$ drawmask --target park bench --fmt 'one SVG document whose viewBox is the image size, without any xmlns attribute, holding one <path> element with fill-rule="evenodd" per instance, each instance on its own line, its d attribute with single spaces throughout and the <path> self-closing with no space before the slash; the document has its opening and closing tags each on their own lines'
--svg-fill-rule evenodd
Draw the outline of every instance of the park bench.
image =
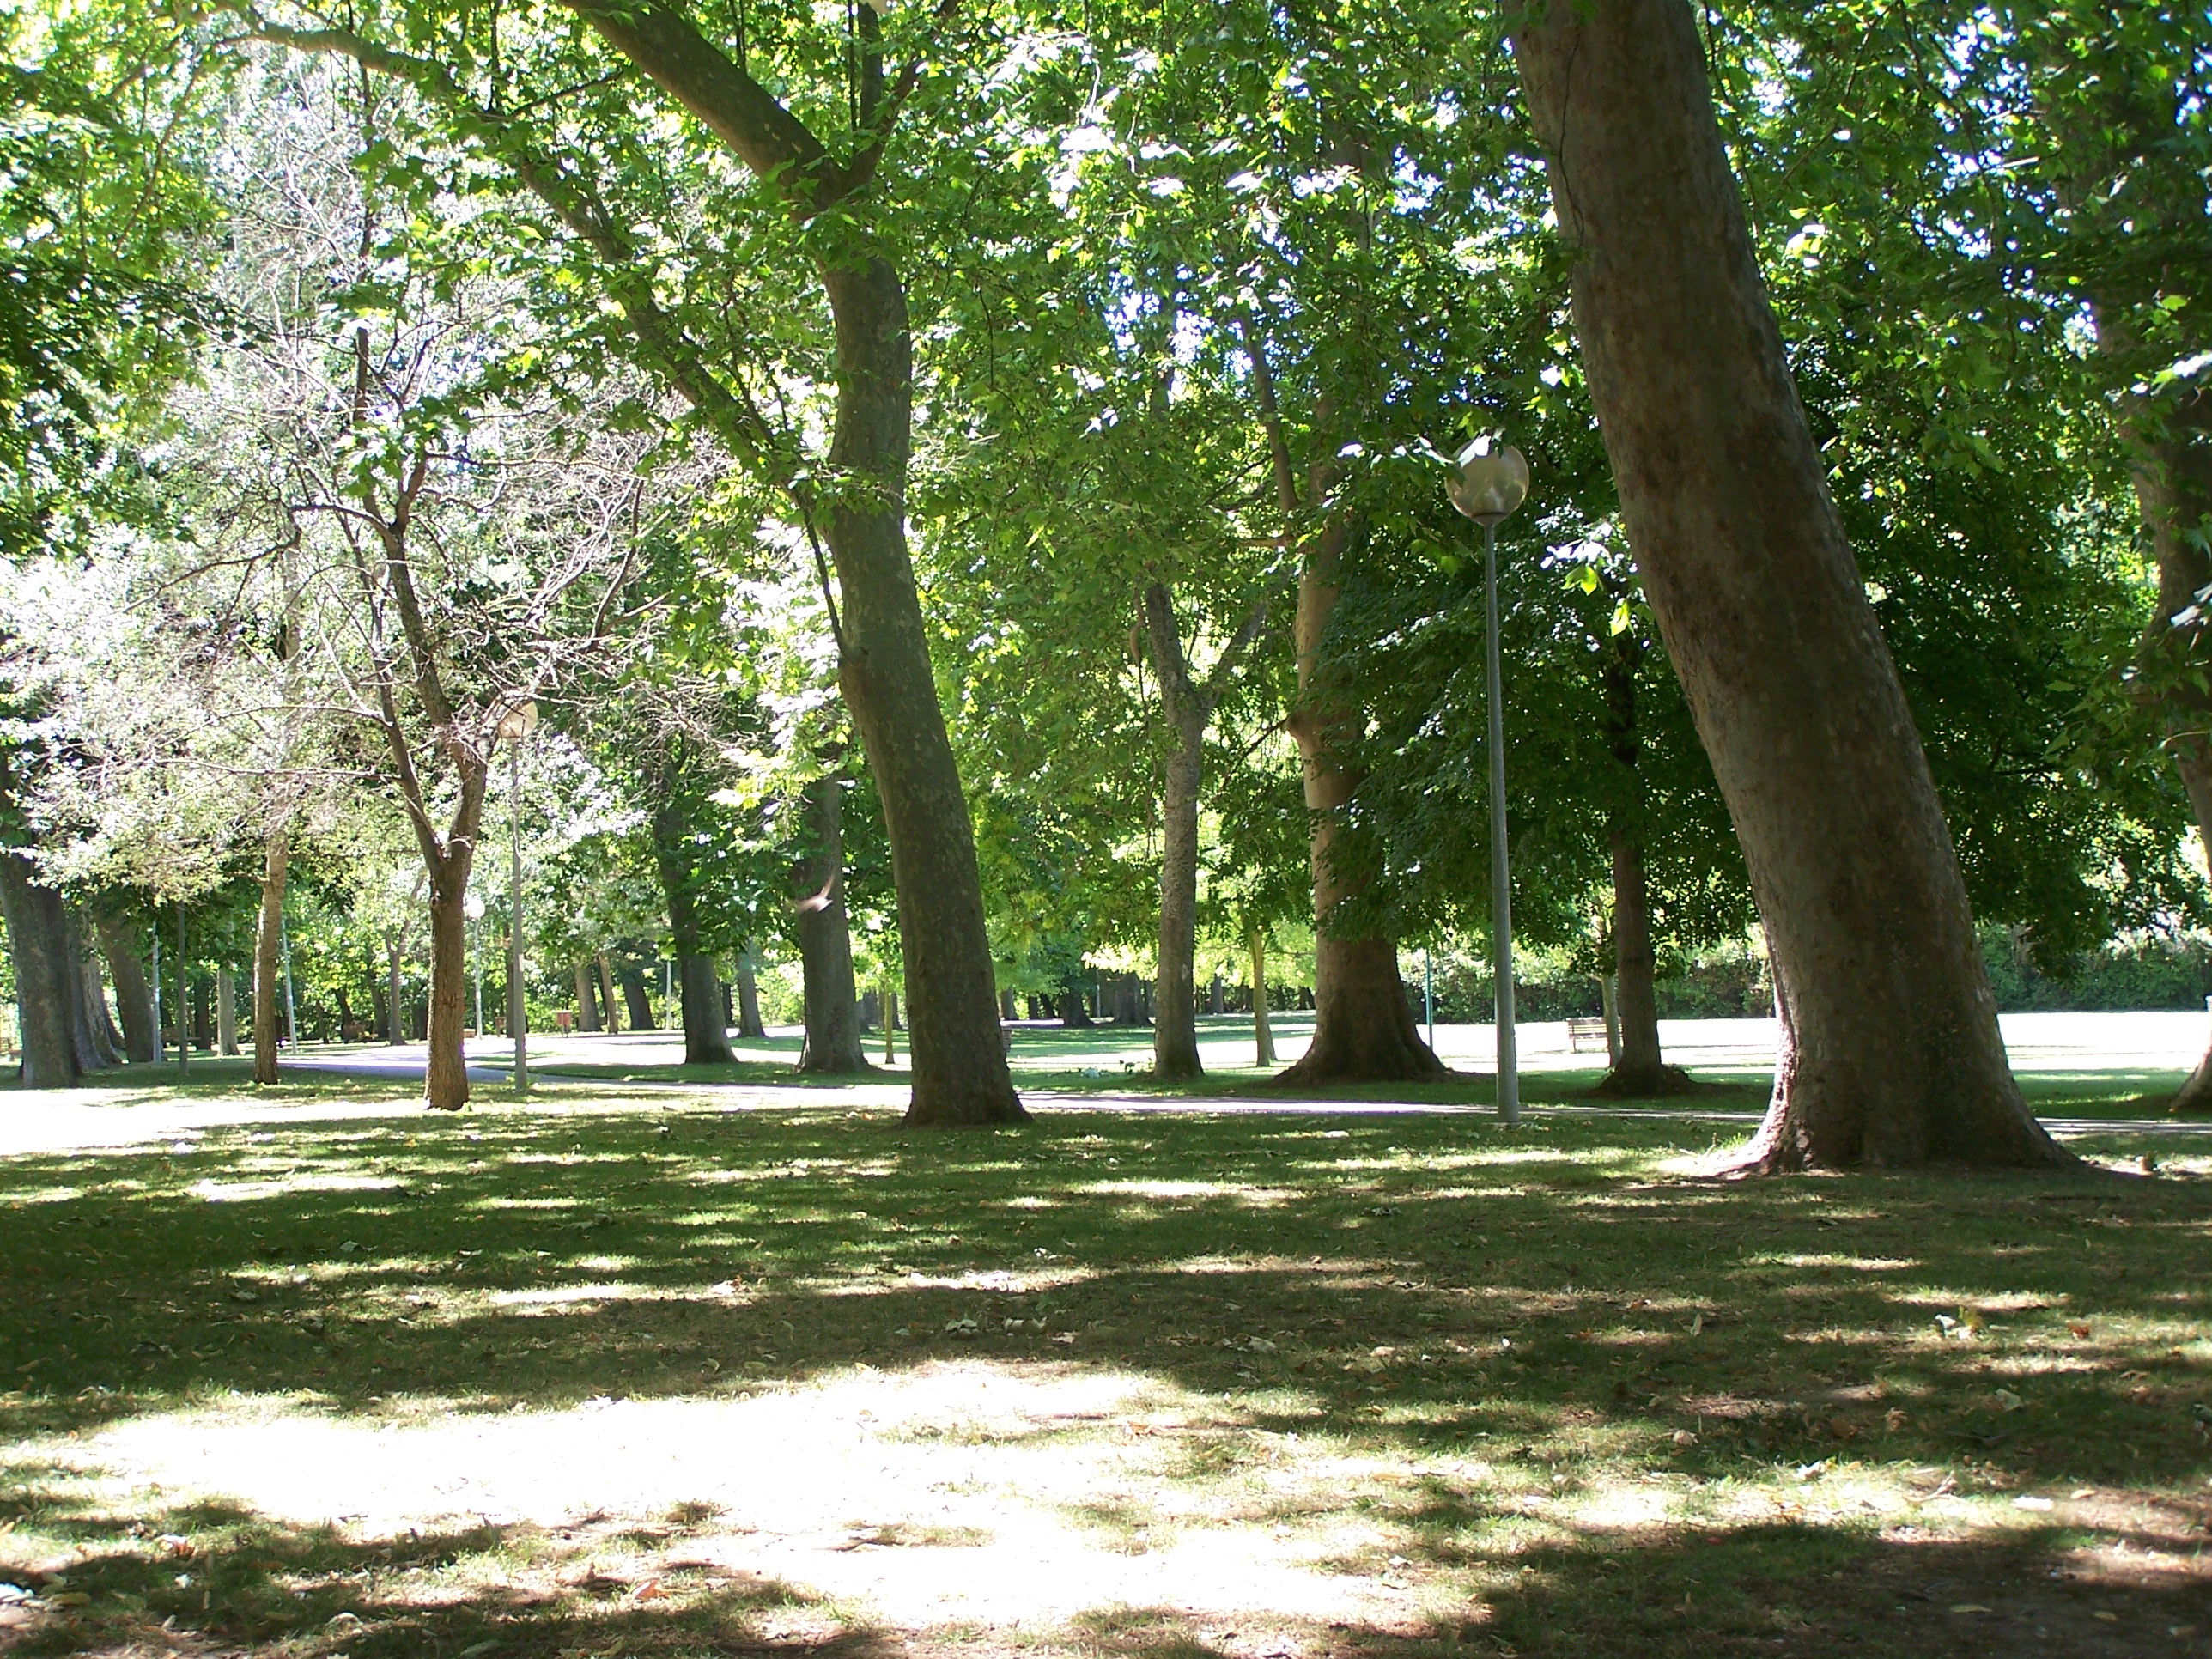
<svg viewBox="0 0 2212 1659">
<path fill-rule="evenodd" d="M 1569 1018 L 1566 1023 L 1571 1053 L 1607 1050 L 1609 1046 L 1607 1022 L 1602 1017 L 1577 1017 Z"/>
</svg>

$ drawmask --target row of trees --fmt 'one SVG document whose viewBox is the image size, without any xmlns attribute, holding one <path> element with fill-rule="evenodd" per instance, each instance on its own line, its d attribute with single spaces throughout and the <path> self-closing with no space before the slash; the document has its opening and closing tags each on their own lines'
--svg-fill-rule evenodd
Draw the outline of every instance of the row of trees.
<svg viewBox="0 0 2212 1659">
<path fill-rule="evenodd" d="M 1488 927 L 1472 568 L 1440 484 L 1455 435 L 1502 429 L 1534 459 L 1538 493 L 1507 543 L 1510 726 L 1522 927 L 1617 975 L 1625 1037 L 1616 1088 L 1668 1088 L 1651 983 L 1667 960 L 1761 921 L 1784 1036 L 1773 1108 L 1752 1164 L 2055 1161 L 2007 1072 L 1972 918 L 2015 925 L 2053 958 L 2121 928 L 2196 920 L 2203 900 L 2181 832 L 2212 811 L 2205 643 L 2204 64 L 2181 9 L 1826 5 L 1163 5 L 690 9 L 659 0 L 459 7 L 391 0 L 330 17 L 236 0 L 160 23 L 90 11 L 51 24 L 16 95 L 44 118 L 118 63 L 135 104 L 79 127 L 82 163 L 139 186 L 46 205 L 128 307 L 40 325 L 101 363 L 134 362 L 127 331 L 156 307 L 190 324 L 131 375 L 68 367 L 40 501 L 18 544 L 9 915 L 21 983 L 72 958 L 58 889 L 172 903 L 250 843 L 259 866 L 264 988 L 293 845 L 380 804 L 412 837 L 431 936 L 431 1103 L 459 1104 L 465 914 L 502 723 L 538 706 L 647 847 L 696 1059 L 724 1041 L 712 957 L 778 936 L 805 951 L 810 1064 L 857 1060 L 848 890 L 889 891 L 872 952 L 901 977 L 912 1030 L 915 1123 L 1018 1119 L 998 1032 L 1000 986 L 1070 984 L 1086 951 L 1144 941 L 1158 975 L 1157 1070 L 1191 1074 L 1199 940 L 1263 949 L 1271 926 L 1313 919 L 1316 1032 L 1291 1080 L 1433 1075 L 1397 972 L 1399 939 Z"/>
</svg>

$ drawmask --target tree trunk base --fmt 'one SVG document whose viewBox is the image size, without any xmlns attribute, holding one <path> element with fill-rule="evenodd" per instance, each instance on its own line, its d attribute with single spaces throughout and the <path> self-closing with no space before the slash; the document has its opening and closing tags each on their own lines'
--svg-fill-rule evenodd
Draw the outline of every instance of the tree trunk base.
<svg viewBox="0 0 2212 1659">
<path fill-rule="evenodd" d="M 2036 1170 L 2082 1173 L 2089 1167 L 2058 1144 L 2017 1101 L 1999 1101 L 1993 1110 L 1980 1115 L 1982 1133 L 1969 1142 L 1954 1138 L 1948 1144 L 1915 1136 L 1866 1136 L 1852 1149 L 1826 1148 L 1806 1126 L 1836 1118 L 1833 1109 L 1823 1111 L 1793 1096 L 1778 1092 L 1757 1134 L 1747 1145 L 1710 1166 L 1709 1173 L 1728 1177 L 1785 1176 L 1820 1169 L 1916 1170 Z"/>
<path fill-rule="evenodd" d="M 1201 1061 L 1194 1048 L 1189 1052 L 1156 1056 L 1150 1075 L 1155 1081 L 1181 1081 L 1203 1078 L 1206 1073 Z"/>
<path fill-rule="evenodd" d="M 2212 1116 L 2212 1054 L 2208 1054 L 2181 1088 L 2166 1105 L 2167 1115 L 2176 1116 Z"/>
<path fill-rule="evenodd" d="M 1268 1087 L 1294 1088 L 1342 1082 L 1419 1082 L 1444 1080 L 1453 1073 L 1417 1036 L 1408 1041 L 1387 1026 L 1353 1035 L 1340 1025 L 1331 1036 L 1339 1040 L 1325 1041 L 1318 1031 L 1304 1056 L 1268 1081 Z"/>
<path fill-rule="evenodd" d="M 880 1069 L 861 1056 L 827 1056 L 817 1058 L 804 1054 L 793 1070 L 799 1074 L 817 1077 L 872 1076 Z"/>
<path fill-rule="evenodd" d="M 1705 1086 L 1680 1068 L 1663 1064 L 1647 1067 L 1616 1067 L 1588 1092 L 1595 1098 L 1635 1099 L 1672 1097 L 1703 1092 Z"/>
<path fill-rule="evenodd" d="M 917 1085 L 902 1121 L 908 1127 L 975 1127 L 1029 1123 L 1033 1121 L 1012 1088 L 926 1089 Z"/>
</svg>

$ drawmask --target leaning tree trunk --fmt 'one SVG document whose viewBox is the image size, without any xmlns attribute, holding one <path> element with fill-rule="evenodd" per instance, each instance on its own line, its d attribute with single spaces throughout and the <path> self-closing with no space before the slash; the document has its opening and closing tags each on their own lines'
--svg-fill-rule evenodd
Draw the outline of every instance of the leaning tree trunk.
<svg viewBox="0 0 2212 1659">
<path fill-rule="evenodd" d="M 132 1063 L 151 1063 L 160 1060 L 161 1037 L 155 1023 L 152 989 L 144 962 L 136 953 L 132 927 L 119 917 L 103 915 L 96 922 L 97 937 L 107 965 L 109 981 L 114 989 L 123 1030 L 125 1056 Z"/>
<path fill-rule="evenodd" d="M 1447 1070 L 1422 1040 L 1399 973 L 1395 940 L 1372 932 L 1346 933 L 1334 918 L 1338 908 L 1363 896 L 1369 880 L 1352 869 L 1343 844 L 1346 812 L 1361 777 L 1345 754 L 1360 724 L 1356 708 L 1321 656 L 1340 590 L 1339 569 L 1352 527 L 1340 513 L 1309 544 L 1299 578 L 1295 627 L 1299 700 L 1288 724 L 1300 752 L 1310 830 L 1310 854 L 1316 921 L 1315 1028 L 1306 1054 L 1276 1079 L 1291 1086 L 1338 1080 L 1420 1080 L 1446 1076 Z"/>
<path fill-rule="evenodd" d="M 807 846 L 805 854 L 794 863 L 793 875 L 803 976 L 805 1036 L 798 1069 L 804 1073 L 836 1075 L 865 1073 L 872 1069 L 864 1052 L 844 889 L 842 835 L 842 787 L 837 777 L 824 775 L 808 784 L 802 799 Z"/>
<path fill-rule="evenodd" d="M 613 975 L 606 953 L 603 950 L 596 955 L 597 980 L 605 1030 L 611 1035 L 618 1035 L 621 1030 L 619 1006 L 617 998 Z"/>
<path fill-rule="evenodd" d="M 423 1103 L 429 1110 L 460 1110 L 468 1104 L 471 1092 L 464 1042 L 469 1018 L 466 897 L 475 847 L 469 837 L 451 837 L 429 878 L 430 969 L 425 1037 L 428 1047 Z"/>
<path fill-rule="evenodd" d="M 842 598 L 839 680 L 880 795 L 890 842 L 909 1012 L 912 1090 L 906 1122 L 919 1126 L 976 1125 L 1028 1121 L 1012 1085 L 1002 1044 L 973 830 L 939 701 L 904 528 L 905 490 L 911 440 L 912 350 L 904 286 L 887 258 L 861 255 L 854 264 L 825 264 L 822 273 L 836 325 L 838 407 L 830 465 L 844 481 L 828 501 L 822 525 L 835 562 Z"/>
<path fill-rule="evenodd" d="M 284 896 L 289 871 L 289 827 L 281 823 L 270 831 L 264 845 L 264 863 L 258 924 L 255 941 L 253 986 L 253 1074 L 256 1084 L 274 1085 L 280 1081 L 278 1003 L 281 973 Z"/>
<path fill-rule="evenodd" d="M 1589 383 L 1647 595 L 1741 841 L 1769 946 L 1781 1035 L 1772 1101 L 1741 1168 L 1763 1173 L 1820 1166 L 2055 1165 L 2071 1162 L 2031 1115 L 2009 1072 L 1960 873 L 1911 714 L 1831 501 L 1758 269 L 1710 97 L 1695 18 L 1687 0 L 1528 0 L 1516 7 L 1514 50 L 1571 260 L 1572 308 Z"/>
<path fill-rule="evenodd" d="M 576 1029 L 581 1034 L 599 1034 L 602 1030 L 596 993 L 593 987 L 592 966 L 588 961 L 580 959 L 573 966 L 573 978 L 578 1013 Z"/>
<path fill-rule="evenodd" d="M 1266 933 L 1255 924 L 1248 928 L 1248 943 L 1250 952 L 1254 1029 L 1255 1046 L 1255 1066 L 1264 1069 L 1278 1063 L 1271 1028 L 1267 977 Z"/>
<path fill-rule="evenodd" d="M 77 1006 L 82 994 L 60 894 L 38 882 L 36 866 L 24 853 L 12 848 L 0 852 L 0 908 L 3 908 L 11 959 L 15 968 L 23 1085 L 31 1088 L 67 1087 L 76 1084 L 83 1075 L 76 1043 Z"/>
</svg>

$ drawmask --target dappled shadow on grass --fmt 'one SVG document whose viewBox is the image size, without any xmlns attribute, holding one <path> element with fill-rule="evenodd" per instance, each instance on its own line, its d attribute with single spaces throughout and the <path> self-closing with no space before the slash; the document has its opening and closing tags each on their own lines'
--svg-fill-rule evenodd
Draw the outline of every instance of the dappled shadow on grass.
<svg viewBox="0 0 2212 1659">
<path fill-rule="evenodd" d="M 0 1534 L 0 1575 L 37 1597 L 0 1612 L 0 1650 L 24 1659 L 73 1654 L 215 1650 L 309 1659 L 410 1659 L 421 1654 L 556 1659 L 556 1656 L 904 1655 L 914 1651 L 1101 1655 L 1137 1659 L 1706 1659 L 1707 1656 L 1962 1659 L 2028 1653 L 2083 1659 L 2201 1651 L 2212 1607 L 2205 1581 L 2156 1554 L 2084 1551 L 2075 1533 L 2051 1528 L 1989 1540 L 1910 1540 L 1796 1524 L 1601 1531 L 1503 1549 L 1463 1547 L 1459 1536 L 1493 1517 L 1458 1512 L 1415 1515 L 1398 1565 L 1413 1576 L 1435 1559 L 1472 1569 L 1451 1598 L 1408 1596 L 1395 1616 L 1334 1621 L 1265 1610 L 1205 1616 L 1170 1607 L 1101 1604 L 1067 1620 L 891 1631 L 791 1584 L 692 1557 L 685 1540 L 698 1516 L 674 1513 L 641 1541 L 593 1532 L 595 1516 L 554 1528 L 507 1524 L 371 1537 L 338 1525 L 290 1526 L 233 1504 L 204 1502 L 125 1516 L 37 1487 L 21 1468 L 6 1471 L 0 1519 L 33 1522 L 73 1546 L 65 1572 L 27 1566 Z M 648 1569 L 623 1541 L 660 1547 L 662 1563 Z"/>
<path fill-rule="evenodd" d="M 635 1656 L 797 1652 L 864 1659 L 887 1648 L 876 1633 L 823 1613 L 817 1599 L 773 1580 L 678 1564 L 652 1579 L 573 1564 L 556 1534 L 532 1528 L 487 1526 L 390 1538 L 360 1537 L 338 1526 L 291 1527 L 228 1504 L 198 1504 L 137 1516 L 115 1516 L 22 1483 L 23 1470 L 6 1471 L 0 1515 L 72 1540 L 76 1554 L 59 1574 L 9 1560 L 7 1539 L 0 1536 L 0 1573 L 36 1598 L 0 1612 L 0 1651 L 23 1658 L 93 1652 L 163 1652 L 202 1641 L 230 1651 L 280 1651 L 289 1659 L 412 1659 L 421 1655 L 525 1656 L 616 1652 Z"/>
<path fill-rule="evenodd" d="M 474 1411 L 569 1404 L 597 1395 L 717 1395 L 863 1363 L 890 1368 L 952 1354 L 1114 1364 L 1239 1396 L 1296 1390 L 1302 1419 L 1395 1445 L 1470 1444 L 1485 1434 L 1572 1437 L 1600 1426 L 1699 1474 L 1835 1456 L 1946 1460 L 2013 1481 L 2173 1479 L 2205 1466 L 2203 1262 L 2212 1194 L 2205 1182 L 1861 1177 L 1718 1188 L 1653 1176 L 1652 1158 L 1705 1138 L 1668 1121 L 1555 1120 L 1510 1134 L 1475 1119 L 1183 1119 L 1142 1123 L 1067 1115 L 1025 1131 L 915 1140 L 881 1117 L 679 1110 L 265 1125 L 143 1149 L 4 1162 L 11 1298 L 0 1307 L 0 1431 L 80 1430 L 228 1391 L 302 1393 L 315 1410 L 372 1411 L 386 1398 L 429 1395 Z"/>
<path fill-rule="evenodd" d="M 1516 1655 L 1521 1659 L 1706 1659 L 1706 1656 L 1915 1656 L 1917 1659 L 1988 1659 L 2023 1653 L 2090 1659 L 2203 1651 L 2202 1632 L 2212 1628 L 2212 1599 L 2203 1581 L 2164 1572 L 2083 1565 L 2055 1534 L 1993 1543 L 1900 1542 L 1796 1527 L 1759 1527 L 1719 1534 L 1617 1535 L 1528 1550 L 1503 1563 L 1462 1609 L 1415 1613 L 1389 1625 L 1253 1629 L 1251 1621 L 1195 1620 L 1168 1608 L 1104 1610 L 1083 1622 L 1093 1647 L 1129 1659 L 1239 1659 L 1273 1653 L 1389 1656 L 1391 1659 L 1456 1659 L 1459 1655 Z"/>
<path fill-rule="evenodd" d="M 2131 1653 L 2189 1650 L 2169 1626 L 2211 1626 L 2199 1588 L 2124 1562 L 2185 1558 L 2203 1541 L 2212 1397 L 2204 1370 L 2212 1182 L 1842 1176 L 1722 1187 L 1671 1176 L 1668 1161 L 1729 1131 L 1667 1117 L 1539 1116 L 1513 1133 L 1478 1115 L 1054 1116 L 1026 1129 L 910 1137 L 887 1110 L 713 1110 L 674 1100 L 566 1113 L 493 1107 L 459 1121 L 416 1114 L 215 1128 L 134 1149 L 0 1159 L 0 1431 L 19 1466 L 0 1473 L 0 1577 L 22 1583 L 33 1537 L 85 1556 L 21 1652 L 126 1651 L 167 1620 L 218 1647 L 297 1656 L 756 1652 L 790 1645 L 870 1654 L 888 1641 L 781 1583 L 683 1568 L 645 1601 L 643 1569 L 607 1570 L 628 1534 L 568 1538 L 518 1523 L 378 1540 L 214 1507 L 130 1511 L 88 1498 L 57 1449 L 97 1460 L 100 1431 L 302 1418 L 358 1431 L 351 1447 L 449 1413 L 520 1413 L 516 1444 L 546 1459 L 615 1419 L 568 1410 L 615 1396 L 668 1409 L 678 1436 L 750 1395 L 749 1430 L 793 1387 L 867 1390 L 938 1373 L 1151 1378 L 1186 1404 L 1184 1420 L 1125 1427 L 1129 1408 L 944 1429 L 991 1449 L 1127 1433 L 1142 1444 L 1154 1482 L 1073 1519 L 1140 1551 L 1162 1491 L 1249 1534 L 1343 1520 L 1364 1532 L 1333 1571 L 1407 1583 L 1403 1619 L 1332 1624 L 1106 1610 L 1065 1631 L 921 1635 L 921 1644 L 1200 1655 L 1574 1655 Z M 1310 1443 L 1328 1448 L 1318 1484 L 1274 1497 L 1261 1477 Z M 1923 1494 L 1861 1516 L 1853 1490 Z M 1956 1536 L 1996 1515 L 2025 1523 L 2004 1538 Z M 680 1522 L 659 1554 L 682 1561 Z"/>
</svg>

